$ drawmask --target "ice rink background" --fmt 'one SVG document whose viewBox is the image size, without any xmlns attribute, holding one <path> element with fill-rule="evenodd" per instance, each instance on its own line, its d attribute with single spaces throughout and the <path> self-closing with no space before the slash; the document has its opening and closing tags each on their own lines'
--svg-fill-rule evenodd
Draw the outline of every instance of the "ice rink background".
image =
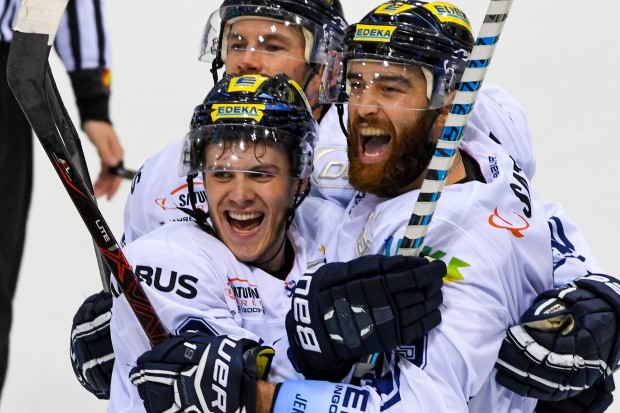
<svg viewBox="0 0 620 413">
<path fill-rule="evenodd" d="M 614 263 L 618 243 L 615 237 L 620 227 L 616 215 L 620 209 L 616 162 L 620 147 L 618 116 L 620 52 L 616 43 L 620 30 L 612 17 L 617 6 L 610 0 L 592 3 L 541 0 L 537 1 L 515 1 L 485 82 L 502 85 L 520 101 L 528 114 L 538 166 L 534 186 L 544 198 L 560 201 L 582 229 L 601 263 L 613 274 L 620 274 Z M 45 155 L 37 141 L 35 167 L 35 188 L 30 215 L 26 248 L 14 308 L 15 313 L 11 341 L 10 369 L 0 405 L 0 413 L 42 413 L 105 412 L 107 403 L 96 399 L 81 388 L 73 376 L 68 357 L 68 340 L 72 316 L 85 297 L 101 289 L 92 246 L 87 232 Z M 194 106 L 200 102 L 212 84 L 208 65 L 197 61 L 198 44 L 206 18 L 219 5 L 219 1 L 205 0 L 107 0 L 107 8 L 113 47 L 113 83 L 112 118 L 124 144 L 126 165 L 136 169 L 148 157 L 172 141 L 183 138 Z M 122 233 L 122 209 L 131 184 L 126 181 L 113 201 L 100 200 L 100 207 L 117 238 Z M 73 119 L 77 119 L 72 93 L 65 73 L 57 58 L 53 55 L 51 59 L 58 85 Z M 474 31 L 478 31 L 489 2 L 482 0 L 462 0 L 457 3 L 470 17 Z M 380 2 L 365 0 L 343 0 L 349 23 L 355 22 Z M 92 176 L 99 172 L 98 159 L 91 145 L 82 137 Z M 620 401 L 608 411 L 620 413 Z"/>
</svg>

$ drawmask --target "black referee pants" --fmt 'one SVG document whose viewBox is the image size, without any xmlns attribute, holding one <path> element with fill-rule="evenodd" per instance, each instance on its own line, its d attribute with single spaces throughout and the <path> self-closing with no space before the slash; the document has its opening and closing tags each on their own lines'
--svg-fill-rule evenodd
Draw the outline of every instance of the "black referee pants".
<svg viewBox="0 0 620 413">
<path fill-rule="evenodd" d="M 31 197 L 33 168 L 33 143 L 31 128 L 8 86 L 6 76 L 6 67 L 9 49 L 9 44 L 0 42 L 0 394 L 3 386 L 8 366 L 9 350 L 9 336 L 12 320 L 12 303 L 15 292 L 25 240 L 26 224 Z"/>
</svg>

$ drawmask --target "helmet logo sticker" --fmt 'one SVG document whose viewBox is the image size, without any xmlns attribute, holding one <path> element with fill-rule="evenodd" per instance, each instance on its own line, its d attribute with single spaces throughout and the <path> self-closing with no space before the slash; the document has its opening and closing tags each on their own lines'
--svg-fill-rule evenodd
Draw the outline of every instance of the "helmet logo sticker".
<svg viewBox="0 0 620 413">
<path fill-rule="evenodd" d="M 443 2 L 433 2 L 421 6 L 428 10 L 439 19 L 442 23 L 454 23 L 465 27 L 469 32 L 473 31 L 471 29 L 470 23 L 464 12 L 455 6 L 449 3 Z"/>
<path fill-rule="evenodd" d="M 265 108 L 265 104 L 213 104 L 211 115 L 212 121 L 223 119 L 245 119 L 249 118 L 254 120 L 260 122 L 264 115 L 263 111 Z"/>
<path fill-rule="evenodd" d="M 228 92 L 241 92 L 245 91 L 253 93 L 257 91 L 261 84 L 269 78 L 261 75 L 243 75 L 245 76 L 236 77 L 232 79 L 228 87 Z"/>
<path fill-rule="evenodd" d="M 390 42 L 396 28 L 395 26 L 375 25 L 357 24 L 355 34 L 354 41 L 382 42 Z"/>
<path fill-rule="evenodd" d="M 378 7 L 374 12 L 376 14 L 397 15 L 407 10 L 415 8 L 416 6 L 402 2 L 396 2 L 394 3 L 385 3 Z"/>
</svg>

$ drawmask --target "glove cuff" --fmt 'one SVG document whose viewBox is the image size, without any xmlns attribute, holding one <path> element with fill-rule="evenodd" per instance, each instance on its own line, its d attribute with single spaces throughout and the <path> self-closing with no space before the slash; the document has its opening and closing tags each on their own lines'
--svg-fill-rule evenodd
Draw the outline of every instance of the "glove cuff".
<svg viewBox="0 0 620 413">
<path fill-rule="evenodd" d="M 578 278 L 573 283 L 576 287 L 585 289 L 595 294 L 607 303 L 616 316 L 616 322 L 620 322 L 620 280 L 608 275 L 602 274 L 592 274 Z M 611 357 L 608 361 L 609 367 L 612 371 L 616 370 L 620 361 L 620 337 L 617 337 L 612 348 Z"/>
</svg>

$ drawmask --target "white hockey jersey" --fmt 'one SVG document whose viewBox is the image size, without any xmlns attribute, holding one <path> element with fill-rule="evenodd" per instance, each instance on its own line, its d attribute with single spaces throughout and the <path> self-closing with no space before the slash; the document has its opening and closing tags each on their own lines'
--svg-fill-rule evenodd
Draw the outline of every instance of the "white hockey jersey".
<svg viewBox="0 0 620 413">
<path fill-rule="evenodd" d="M 394 410 L 417 411 L 418 406 L 434 412 L 459 412 L 472 411 L 507 411 L 508 406 L 520 406 L 520 411 L 532 411 L 535 401 L 517 396 L 495 383 L 492 369 L 507 328 L 518 323 L 521 315 L 531 304 L 537 294 L 552 287 L 552 263 L 547 220 L 543 206 L 537 199 L 520 167 L 500 147 L 489 140 L 475 139 L 463 143 L 462 149 L 477 159 L 487 183 L 473 182 L 448 186 L 443 191 L 424 243 L 427 254 L 446 262 L 448 270 L 443 289 L 442 323 L 416 345 L 401 348 L 397 363 L 378 375 L 388 374 L 396 384 L 390 387 L 390 394 L 382 394 L 381 399 L 393 399 Z M 413 191 L 390 200 L 367 194 L 356 197 L 347 212 L 347 216 L 335 239 L 327 245 L 327 261 L 346 261 L 358 256 L 369 254 L 395 255 L 419 192 Z M 483 410 L 476 408 L 478 401 L 484 402 Z M 398 387 L 403 383 L 408 383 L 403 390 Z M 378 379 L 372 376 L 369 383 Z"/>
<path fill-rule="evenodd" d="M 302 274 L 313 271 L 324 262 L 324 245 L 342 216 L 342 208 L 328 201 L 310 198 L 302 203 L 288 233 L 295 250 L 294 266 L 285 280 L 278 279 L 258 269 L 238 262 L 225 245 L 202 230 L 193 222 L 167 225 L 145 235 L 125 249 L 126 256 L 167 330 L 173 334 L 188 330 L 200 330 L 218 335 L 227 334 L 249 338 L 273 347 L 276 351 L 270 374 L 270 380 L 275 382 L 302 377 L 294 369 L 288 358 L 288 342 L 285 329 L 285 317 L 291 306 L 290 299 L 297 280 Z M 135 387 L 129 382 L 129 372 L 140 355 L 151 348 L 148 341 L 123 295 L 115 294 L 111 331 L 116 358 L 113 374 L 108 412 L 129 412 L 144 411 L 143 405 Z"/>
</svg>

